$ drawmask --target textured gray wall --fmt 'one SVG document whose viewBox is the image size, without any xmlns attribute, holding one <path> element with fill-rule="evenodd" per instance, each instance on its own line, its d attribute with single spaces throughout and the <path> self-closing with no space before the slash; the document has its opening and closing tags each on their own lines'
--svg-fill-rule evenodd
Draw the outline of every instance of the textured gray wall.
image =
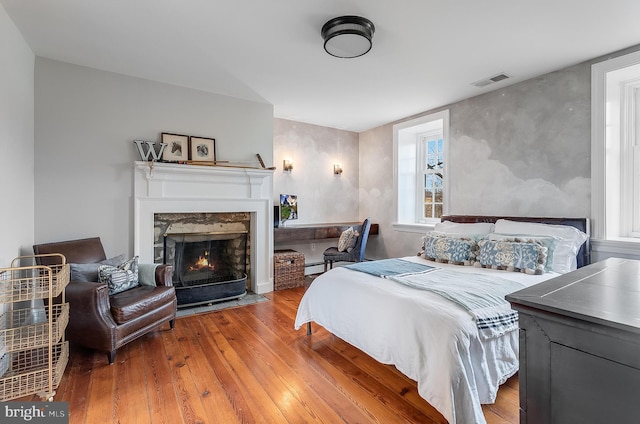
<svg viewBox="0 0 640 424">
<path fill-rule="evenodd" d="M 274 119 L 274 164 L 277 168 L 274 174 L 274 202 L 279 202 L 279 194 L 296 194 L 298 198 L 298 207 L 299 219 L 286 225 L 299 225 L 325 223 L 356 222 L 364 218 L 359 215 L 359 140 L 358 133 L 281 119 Z M 336 245 L 336 240 L 320 240 L 312 242 L 297 242 L 276 245 L 276 249 L 292 248 L 305 254 L 306 263 L 322 261 L 322 253 L 327 247 Z M 282 173 L 283 159 L 293 159 L 293 169 L 291 173 Z M 333 174 L 333 163 L 341 163 L 344 171 L 339 177 Z"/>
<path fill-rule="evenodd" d="M 451 186 L 450 212 L 457 214 L 492 214 L 538 216 L 590 216 L 590 65 L 581 64 L 460 102 L 451 106 L 450 182 Z"/>
<path fill-rule="evenodd" d="M 449 214 L 488 214 L 538 216 L 590 216 L 590 63 L 584 63 L 493 91 L 435 110 L 407 118 L 407 120 L 445 109 L 450 109 L 450 161 L 448 171 L 451 196 Z M 366 255 L 373 258 L 396 257 L 416 254 L 422 234 L 398 231 L 392 227 L 396 215 L 393 210 L 394 198 L 392 166 L 393 162 L 393 123 L 360 134 L 361 161 L 368 166 L 361 166 L 360 183 L 360 214 L 370 216 L 380 224 L 380 236 L 372 239 Z"/>
</svg>

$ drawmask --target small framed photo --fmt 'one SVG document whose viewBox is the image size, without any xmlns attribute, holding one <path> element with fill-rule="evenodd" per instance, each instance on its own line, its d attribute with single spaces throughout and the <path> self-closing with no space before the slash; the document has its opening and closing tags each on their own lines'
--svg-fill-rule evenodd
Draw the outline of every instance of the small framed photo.
<svg viewBox="0 0 640 424">
<path fill-rule="evenodd" d="M 184 135 L 168 133 L 161 133 L 161 141 L 166 144 L 162 157 L 163 161 L 175 162 L 176 161 L 187 161 L 188 157 L 189 135 Z"/>
<path fill-rule="evenodd" d="M 215 145 L 215 139 L 211 138 L 198 137 L 190 136 L 190 157 L 192 161 L 198 161 L 215 162 L 216 158 Z"/>
</svg>

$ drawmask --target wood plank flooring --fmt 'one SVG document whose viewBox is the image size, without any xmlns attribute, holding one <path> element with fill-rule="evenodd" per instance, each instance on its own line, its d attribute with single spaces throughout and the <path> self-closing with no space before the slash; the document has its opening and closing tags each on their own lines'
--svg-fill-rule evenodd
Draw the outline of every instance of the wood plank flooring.
<svg viewBox="0 0 640 424">
<path fill-rule="evenodd" d="M 445 423 L 444 417 L 418 395 L 416 384 L 391 366 L 384 365 L 314 324 L 314 334 L 307 336 L 305 330 L 294 331 L 293 324 L 297 306 L 305 289 L 298 288 L 269 293 L 270 301 L 177 319 L 173 332 L 167 325 L 118 350 L 114 364 L 109 366 L 105 354 L 72 347 L 68 365 L 54 400 L 69 402 L 70 423 L 102 424 L 107 423 L 225 423 Z M 488 424 L 518 423 L 518 381 L 515 375 L 501 387 L 496 404 L 483 406 Z M 37 396 L 22 400 L 40 400 Z"/>
</svg>

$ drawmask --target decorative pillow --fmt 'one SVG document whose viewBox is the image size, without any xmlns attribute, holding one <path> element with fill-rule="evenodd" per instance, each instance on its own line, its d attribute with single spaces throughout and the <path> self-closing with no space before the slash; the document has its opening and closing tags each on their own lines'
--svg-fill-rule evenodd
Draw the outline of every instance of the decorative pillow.
<svg viewBox="0 0 640 424">
<path fill-rule="evenodd" d="M 421 255 L 426 259 L 433 260 L 437 262 L 441 262 L 464 265 L 472 265 L 476 259 L 478 249 L 478 245 L 475 240 L 452 237 L 447 237 L 436 235 L 426 235 L 423 239 L 423 247 L 422 252 L 418 254 Z"/>
<path fill-rule="evenodd" d="M 353 232 L 353 234 L 349 241 L 346 251 L 350 253 L 355 247 L 357 243 L 359 235 L 359 232 L 354 229 Z"/>
<path fill-rule="evenodd" d="M 357 237 L 357 232 L 352 228 L 354 227 L 349 227 L 341 233 L 338 243 L 338 252 L 346 252 L 350 245 L 352 249 L 355 245 Z"/>
<path fill-rule="evenodd" d="M 520 272 L 524 272 L 530 274 L 543 274 L 547 256 L 547 248 L 540 243 L 535 242 L 531 243 L 523 243 L 503 241 L 481 240 L 478 244 L 480 249 L 476 266 L 501 270 Z"/>
<path fill-rule="evenodd" d="M 147 286 L 156 287 L 156 281 L 155 276 L 156 268 L 161 264 L 153 263 L 138 263 L 138 284 L 141 286 Z"/>
<path fill-rule="evenodd" d="M 113 295 L 138 286 L 138 256 L 134 257 L 118 266 L 104 265 L 100 265 L 98 268 L 98 274 L 99 282 L 107 284 L 109 289 L 109 295 Z"/>
<path fill-rule="evenodd" d="M 547 259 L 545 265 L 545 272 L 553 271 L 553 264 L 556 245 L 560 239 L 550 236 L 515 235 L 491 233 L 487 238 L 488 240 L 501 241 L 525 243 L 538 243 L 547 247 Z"/>
<path fill-rule="evenodd" d="M 125 258 L 124 253 L 115 257 L 107 259 L 98 263 L 78 264 L 74 263 L 70 263 L 70 280 L 76 282 L 98 282 L 98 267 L 101 265 L 109 265 L 116 266 L 124 262 Z"/>
<path fill-rule="evenodd" d="M 580 248 L 587 240 L 589 236 L 583 232 L 571 226 L 547 224 L 514 221 L 501 219 L 497 221 L 494 230 L 495 233 L 546 236 L 552 236 L 558 238 L 553 255 L 553 260 L 552 264 L 553 271 L 560 273 L 564 273 L 577 269 L 577 262 L 576 257 Z"/>
<path fill-rule="evenodd" d="M 486 235 L 493 231 L 494 223 L 457 223 L 449 221 L 443 221 L 445 222 L 435 223 L 434 230 L 444 233 L 468 235 Z"/>
</svg>

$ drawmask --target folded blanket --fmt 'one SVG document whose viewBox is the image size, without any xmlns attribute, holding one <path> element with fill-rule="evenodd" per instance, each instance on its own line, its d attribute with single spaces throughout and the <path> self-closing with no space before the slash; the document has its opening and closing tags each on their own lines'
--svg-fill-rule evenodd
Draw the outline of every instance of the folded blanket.
<svg viewBox="0 0 640 424">
<path fill-rule="evenodd" d="M 493 338 L 518 329 L 518 316 L 505 299 L 505 295 L 526 287 L 521 283 L 478 273 L 459 272 L 432 267 L 400 259 L 388 259 L 380 261 L 365 262 L 346 266 L 350 269 L 386 278 L 417 289 L 430 291 L 443 297 L 457 304 L 467 310 L 474 319 L 482 339 Z"/>
<path fill-rule="evenodd" d="M 383 278 L 408 274 L 423 273 L 438 269 L 432 266 L 425 265 L 418 263 L 396 258 L 388 259 L 362 262 L 346 265 L 346 268 L 366 273 Z"/>
</svg>

